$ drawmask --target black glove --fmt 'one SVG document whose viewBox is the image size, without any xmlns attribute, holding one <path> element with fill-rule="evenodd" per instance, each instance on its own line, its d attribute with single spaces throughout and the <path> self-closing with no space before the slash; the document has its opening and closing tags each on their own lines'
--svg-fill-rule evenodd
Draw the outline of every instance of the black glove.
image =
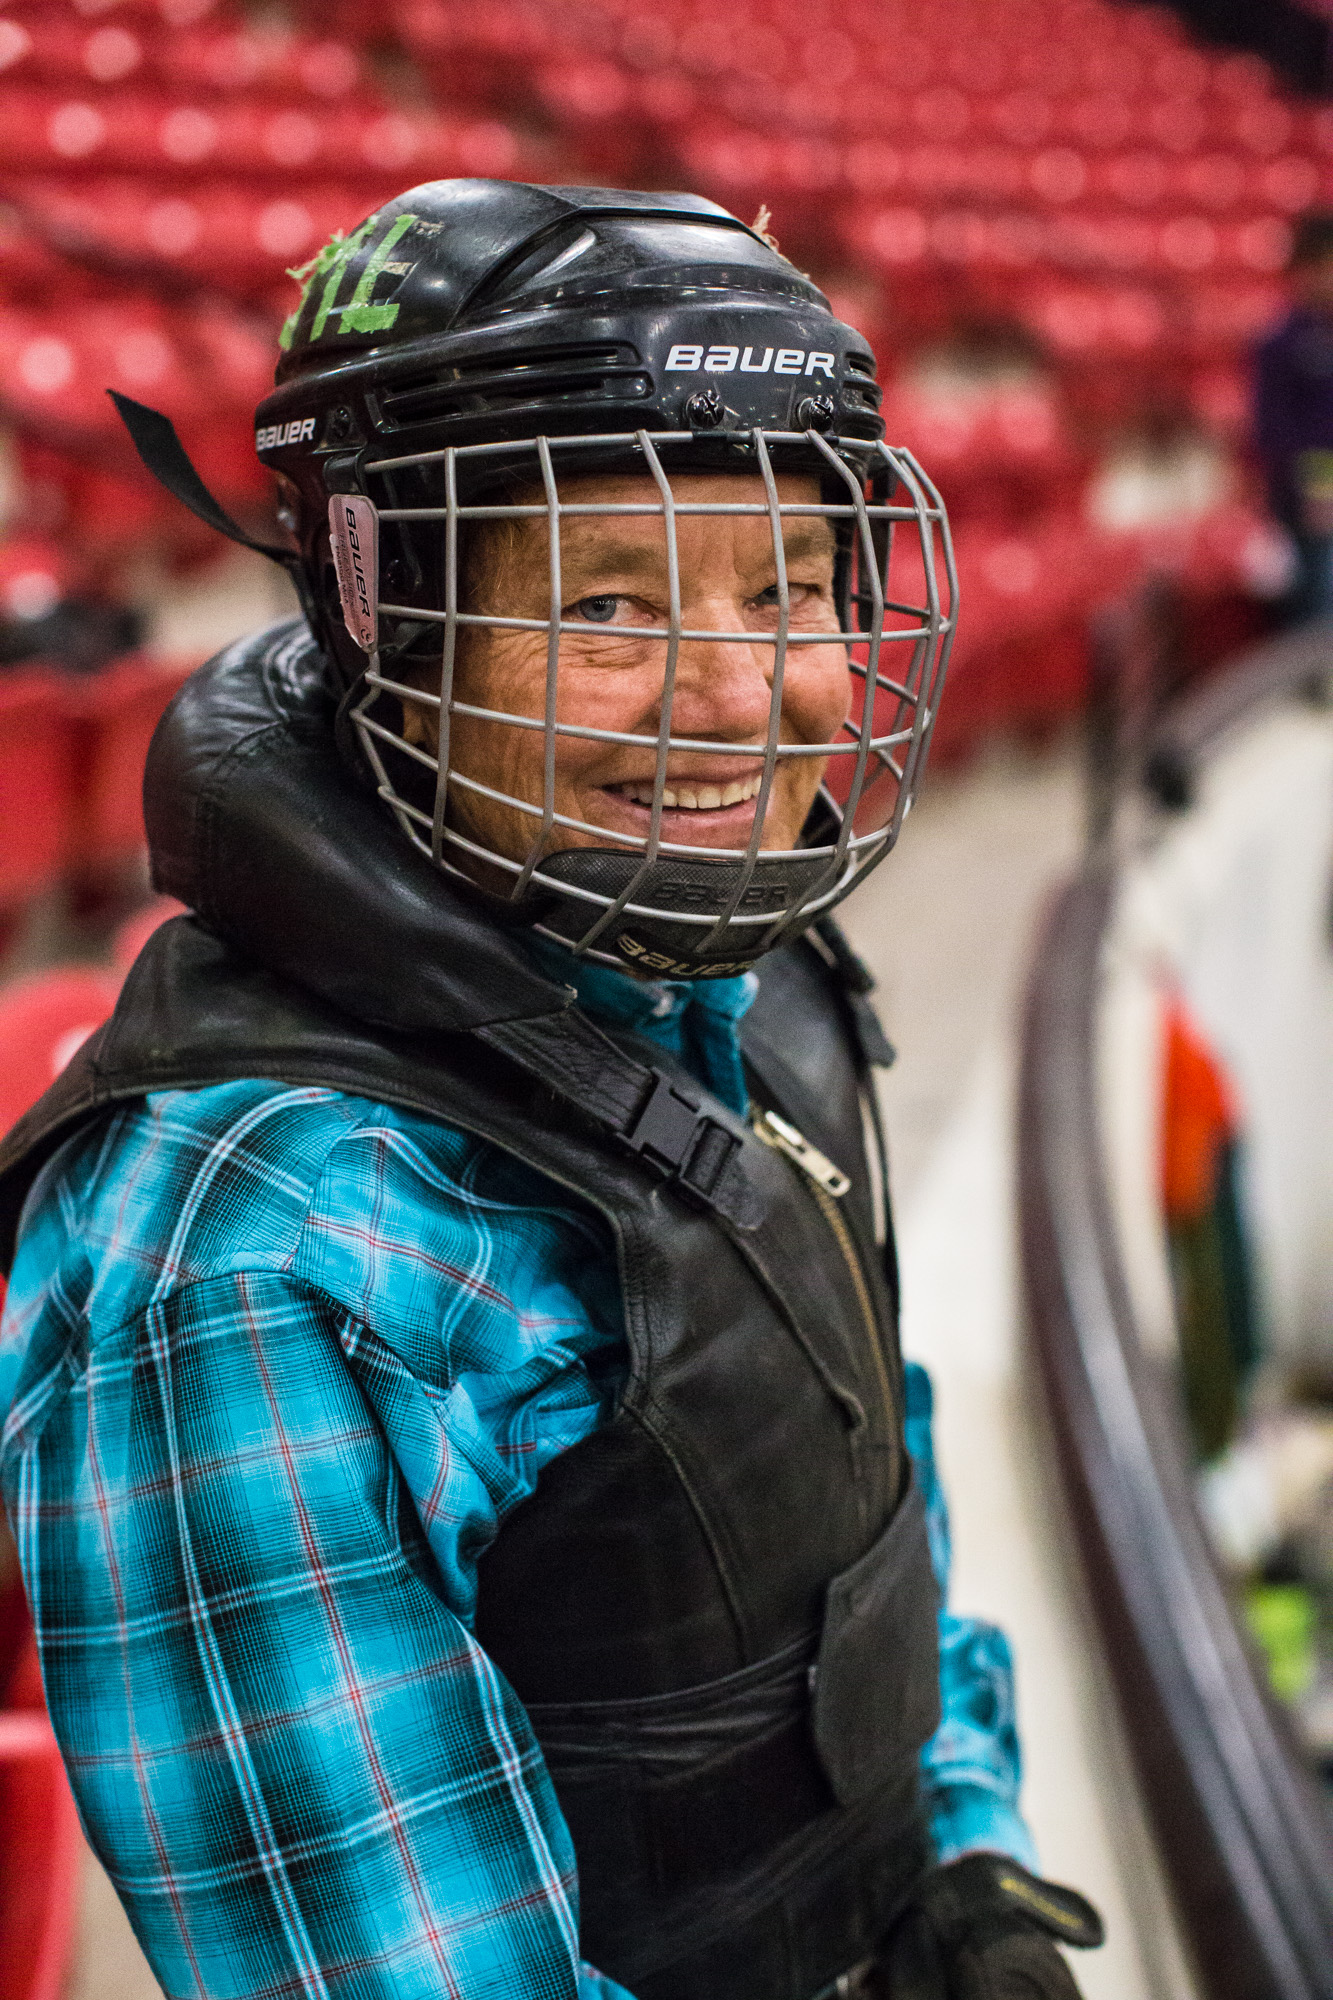
<svg viewBox="0 0 1333 2000">
<path fill-rule="evenodd" d="M 1104 1942 L 1104 1926 L 1094 1907 L 1075 1890 L 1043 1880 L 1002 1855 L 976 1852 L 926 1874 L 888 1939 L 871 1990 L 883 2000 L 1080 2000 L 1077 1986 L 1054 1942 L 1088 1949 Z"/>
</svg>

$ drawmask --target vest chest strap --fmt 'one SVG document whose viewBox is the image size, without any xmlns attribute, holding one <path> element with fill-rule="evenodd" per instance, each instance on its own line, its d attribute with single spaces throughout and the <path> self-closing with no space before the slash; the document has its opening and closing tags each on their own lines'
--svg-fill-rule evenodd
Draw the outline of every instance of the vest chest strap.
<svg viewBox="0 0 1333 2000">
<path fill-rule="evenodd" d="M 623 1148 L 672 1181 L 692 1200 L 739 1223 L 745 1219 L 744 1183 L 733 1170 L 742 1142 L 741 1132 L 703 1106 L 702 1095 L 660 1067 L 641 1064 L 600 1031 L 587 1017 L 573 1010 L 567 1014 L 489 1025 L 473 1031 L 477 1039 L 495 1048 L 597 1124 Z"/>
</svg>

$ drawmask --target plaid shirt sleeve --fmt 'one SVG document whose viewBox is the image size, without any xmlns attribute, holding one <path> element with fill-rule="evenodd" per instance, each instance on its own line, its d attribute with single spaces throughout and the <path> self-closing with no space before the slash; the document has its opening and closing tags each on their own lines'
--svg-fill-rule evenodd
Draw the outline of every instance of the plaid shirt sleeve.
<svg viewBox="0 0 1333 2000">
<path fill-rule="evenodd" d="M 470 1634 L 476 1555 L 549 1458 L 595 1426 L 613 1389 L 619 1327 L 614 1265 L 600 1224 L 499 1154 L 456 1133 L 336 1094 L 255 1083 L 155 1098 L 63 1151 L 34 1193 L 13 1278 L 2 1349 L 15 1391 L 5 1441 L 5 1486 L 39 1635 L 49 1704 L 85 1824 L 167 1994 L 227 2000 L 561 1996 L 614 1990 L 578 1967 L 576 1886 L 569 1838 L 523 1710 Z"/>
</svg>

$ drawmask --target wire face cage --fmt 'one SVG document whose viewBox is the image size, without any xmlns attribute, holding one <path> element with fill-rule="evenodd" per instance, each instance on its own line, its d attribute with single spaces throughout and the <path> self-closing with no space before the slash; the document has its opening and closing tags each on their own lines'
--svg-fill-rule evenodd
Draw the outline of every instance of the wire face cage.
<svg viewBox="0 0 1333 2000">
<path fill-rule="evenodd" d="M 438 868 L 502 897 L 539 932 L 599 961 L 677 977 L 732 975 L 830 909 L 893 846 L 922 771 L 955 626 L 957 582 L 947 518 L 939 494 L 910 453 L 877 443 L 843 456 L 821 433 L 753 430 L 731 441 L 742 461 L 719 475 L 715 440 L 684 431 L 543 438 L 374 459 L 365 466 L 391 504 L 345 494 L 330 500 L 330 539 L 346 625 L 369 661 L 347 712 L 379 791 L 408 838 Z M 609 594 L 569 602 L 569 545 L 597 548 L 589 522 L 649 544 L 656 582 L 651 622 L 601 622 Z M 766 576 L 758 614 L 734 625 L 688 623 L 695 560 L 712 533 L 741 539 Z M 694 729 L 672 727 L 713 659 L 757 661 L 766 685 L 744 731 L 714 728 L 692 694 Z M 525 538 L 528 613 L 478 605 L 468 556 L 483 522 Z M 565 767 L 590 755 L 633 777 L 632 808 L 597 819 L 573 805 Z M 573 653 L 582 667 L 605 659 L 608 702 L 627 657 L 651 696 L 626 729 L 600 700 L 571 695 Z M 789 553 L 799 521 L 820 520 L 834 581 L 812 630 L 807 590 L 789 578 Z M 468 668 L 479 647 L 514 644 L 521 633 L 529 670 L 504 684 L 499 706 Z M 814 741 L 796 692 L 815 661 L 842 686 L 837 716 Z M 724 788 L 695 780 L 721 756 L 733 781 Z"/>
</svg>

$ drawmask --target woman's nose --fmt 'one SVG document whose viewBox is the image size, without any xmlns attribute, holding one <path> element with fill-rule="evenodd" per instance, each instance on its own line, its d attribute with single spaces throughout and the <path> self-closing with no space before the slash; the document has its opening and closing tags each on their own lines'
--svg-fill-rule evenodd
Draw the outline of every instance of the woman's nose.
<svg viewBox="0 0 1333 2000">
<path fill-rule="evenodd" d="M 690 608 L 683 621 L 687 629 L 705 630 L 727 636 L 681 642 L 678 654 L 672 708 L 671 733 L 739 742 L 762 742 L 768 726 L 773 687 L 775 648 L 772 634 L 747 630 L 737 606 L 712 604 Z"/>
</svg>

